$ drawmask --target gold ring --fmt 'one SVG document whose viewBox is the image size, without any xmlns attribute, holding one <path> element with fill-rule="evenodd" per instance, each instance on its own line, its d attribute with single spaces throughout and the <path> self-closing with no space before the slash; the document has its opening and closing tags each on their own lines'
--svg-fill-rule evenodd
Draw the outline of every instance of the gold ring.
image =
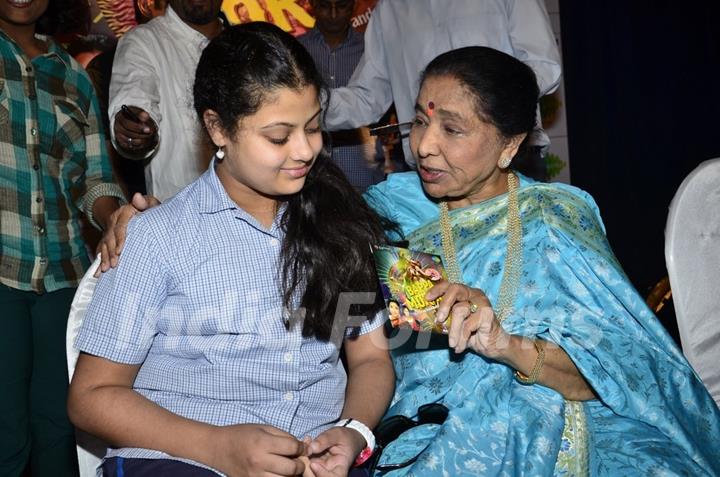
<svg viewBox="0 0 720 477">
<path fill-rule="evenodd" d="M 470 305 L 469 310 L 471 314 L 475 313 L 479 309 L 478 305 L 470 301 Z"/>
</svg>

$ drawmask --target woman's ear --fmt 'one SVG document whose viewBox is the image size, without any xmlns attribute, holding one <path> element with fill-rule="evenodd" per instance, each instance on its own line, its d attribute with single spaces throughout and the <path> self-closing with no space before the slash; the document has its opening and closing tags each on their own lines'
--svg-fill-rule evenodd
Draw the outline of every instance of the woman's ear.
<svg viewBox="0 0 720 477">
<path fill-rule="evenodd" d="M 512 160 L 515 156 L 520 146 L 527 135 L 527 133 L 524 133 L 513 136 L 506 140 L 505 144 L 500 154 L 498 162 L 499 167 L 503 169 L 507 168 Z"/>
<path fill-rule="evenodd" d="M 203 121 L 206 129 L 212 141 L 216 146 L 221 147 L 226 145 L 227 141 L 224 130 L 222 127 L 220 117 L 214 110 L 209 109 L 203 112 Z"/>
</svg>

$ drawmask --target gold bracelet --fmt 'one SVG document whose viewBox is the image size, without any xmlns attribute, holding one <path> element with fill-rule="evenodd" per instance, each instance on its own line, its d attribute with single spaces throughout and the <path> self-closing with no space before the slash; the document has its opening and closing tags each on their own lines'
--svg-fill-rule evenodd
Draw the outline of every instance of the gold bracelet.
<svg viewBox="0 0 720 477">
<path fill-rule="evenodd" d="M 539 353 L 529 376 L 527 376 L 517 370 L 515 372 L 515 378 L 521 383 L 527 385 L 535 384 L 539 378 L 545 359 L 545 352 L 544 347 L 539 340 L 533 340 L 534 349 Z"/>
</svg>

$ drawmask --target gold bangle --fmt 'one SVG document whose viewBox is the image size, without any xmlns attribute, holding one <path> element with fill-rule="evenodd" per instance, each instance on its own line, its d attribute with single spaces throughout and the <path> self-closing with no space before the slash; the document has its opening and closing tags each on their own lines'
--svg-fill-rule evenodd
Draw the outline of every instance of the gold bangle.
<svg viewBox="0 0 720 477">
<path fill-rule="evenodd" d="M 539 378 L 545 359 L 545 352 L 544 347 L 539 340 L 533 340 L 534 349 L 539 353 L 529 376 L 527 376 L 517 370 L 515 372 L 515 378 L 521 383 L 527 385 L 535 384 Z"/>
</svg>

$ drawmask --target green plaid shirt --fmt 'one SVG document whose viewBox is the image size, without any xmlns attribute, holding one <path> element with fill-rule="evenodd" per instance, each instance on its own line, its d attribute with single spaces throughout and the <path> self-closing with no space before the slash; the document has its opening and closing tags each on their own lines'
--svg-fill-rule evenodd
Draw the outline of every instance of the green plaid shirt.
<svg viewBox="0 0 720 477">
<path fill-rule="evenodd" d="M 91 81 L 81 66 L 49 38 L 37 36 L 48 43 L 48 53 L 30 60 L 9 37 L 0 30 L 0 282 L 12 288 L 40 293 L 76 286 L 89 264 L 88 254 L 81 234 L 80 214 L 91 212 L 94 200 L 102 196 L 114 196 L 124 201 L 123 193 L 114 182 L 99 118 L 99 108 Z"/>
</svg>

